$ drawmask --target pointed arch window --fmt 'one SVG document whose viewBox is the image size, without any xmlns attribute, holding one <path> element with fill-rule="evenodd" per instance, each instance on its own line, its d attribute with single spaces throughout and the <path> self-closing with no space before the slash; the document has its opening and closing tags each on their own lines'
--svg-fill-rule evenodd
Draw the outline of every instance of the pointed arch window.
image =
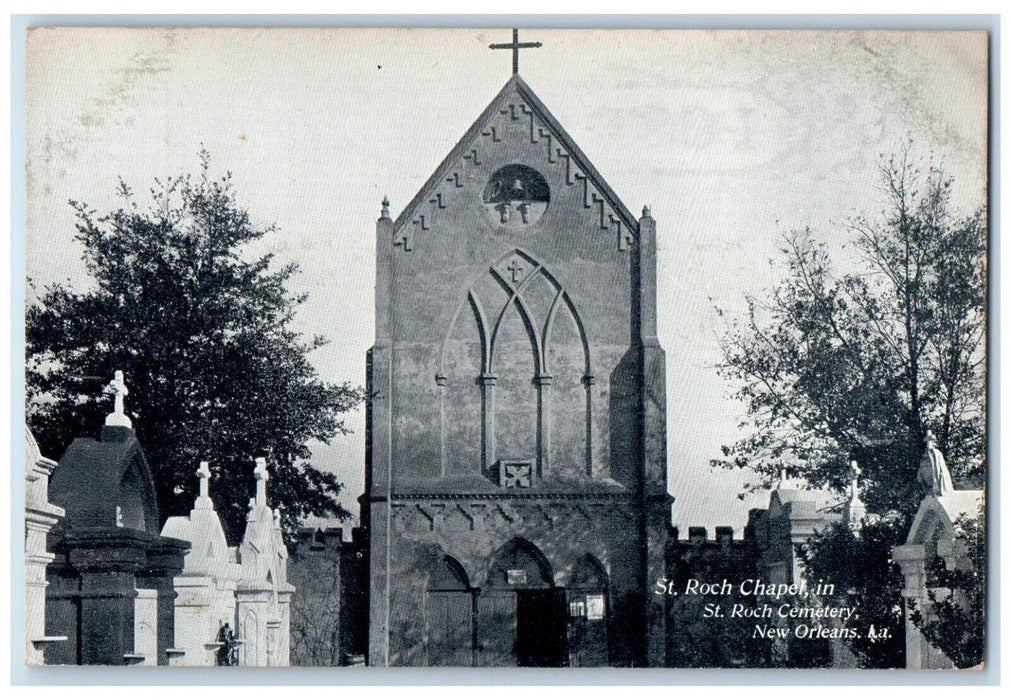
<svg viewBox="0 0 1011 700">
<path fill-rule="evenodd" d="M 451 321 L 442 346 L 436 382 L 443 389 L 441 415 L 458 415 L 453 403 L 454 392 L 468 387 L 451 387 L 452 370 L 446 362 L 456 338 L 464 336 L 458 325 L 476 322 L 478 331 L 469 335 L 480 339 L 480 366 L 472 377 L 463 377 L 463 383 L 481 388 L 480 472 L 503 488 L 531 488 L 551 472 L 553 460 L 565 463 L 558 466 L 569 473 L 593 474 L 592 361 L 585 325 L 573 299 L 559 279 L 532 255 L 518 247 L 497 260 L 469 286 Z M 443 474 L 447 469 L 447 453 L 455 453 L 443 437 Z M 552 413 L 552 398 L 565 402 L 564 410 Z M 448 428 L 443 418 L 442 433 L 445 437 Z M 553 448 L 553 432 L 559 439 Z"/>
</svg>

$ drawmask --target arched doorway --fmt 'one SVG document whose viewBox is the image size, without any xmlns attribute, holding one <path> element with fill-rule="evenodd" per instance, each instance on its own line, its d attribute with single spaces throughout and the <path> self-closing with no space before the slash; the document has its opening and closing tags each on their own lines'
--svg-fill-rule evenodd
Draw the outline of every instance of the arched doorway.
<svg viewBox="0 0 1011 700">
<path fill-rule="evenodd" d="M 471 666 L 473 662 L 473 592 L 469 584 L 466 573 L 458 562 L 449 556 L 443 556 L 435 565 L 430 573 L 425 603 L 425 629 L 428 666 Z"/>
<path fill-rule="evenodd" d="M 608 618 L 609 602 L 606 570 L 594 556 L 587 554 L 578 561 L 574 567 L 568 590 L 569 614 L 569 639 L 570 659 L 573 666 L 586 666 L 599 667 L 608 665 Z"/>
<path fill-rule="evenodd" d="M 484 666 L 518 666 L 559 667 L 568 665 L 567 625 L 564 589 L 555 587 L 550 565 L 540 551 L 526 540 L 516 538 L 498 550 L 489 571 L 486 587 L 482 590 L 478 603 L 478 664 Z"/>
</svg>

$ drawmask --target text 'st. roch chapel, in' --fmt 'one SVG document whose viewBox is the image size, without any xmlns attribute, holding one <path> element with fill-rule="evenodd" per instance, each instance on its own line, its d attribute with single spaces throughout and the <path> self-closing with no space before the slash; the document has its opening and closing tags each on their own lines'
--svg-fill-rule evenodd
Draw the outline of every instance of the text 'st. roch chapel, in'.
<svg viewBox="0 0 1011 700">
<path fill-rule="evenodd" d="M 672 502 L 666 488 L 665 358 L 656 336 L 656 228 L 647 208 L 637 220 L 516 71 L 516 36 L 513 76 L 395 221 L 385 201 L 377 226 L 376 339 L 368 355 L 369 406 L 362 522 L 369 548 L 369 666 L 541 666 L 664 665 L 664 599 L 649 593 L 663 573 Z"/>
</svg>

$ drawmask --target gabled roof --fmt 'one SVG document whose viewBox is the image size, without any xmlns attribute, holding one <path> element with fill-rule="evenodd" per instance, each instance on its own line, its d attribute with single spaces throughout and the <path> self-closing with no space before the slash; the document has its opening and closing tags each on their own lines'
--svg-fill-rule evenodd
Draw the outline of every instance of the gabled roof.
<svg viewBox="0 0 1011 700">
<path fill-rule="evenodd" d="M 90 438 L 76 438 L 64 453 L 51 479 L 49 492 L 51 502 L 67 511 L 64 525 L 76 527 L 117 527 L 117 508 L 125 488 L 124 477 L 130 470 L 136 481 L 129 486 L 139 488 L 138 496 L 142 505 L 145 529 L 149 534 L 158 535 L 158 512 L 156 494 L 153 478 L 142 449 L 132 429 L 104 426 L 101 441 Z"/>
<path fill-rule="evenodd" d="M 584 173 L 589 182 L 597 189 L 606 202 L 623 220 L 630 231 L 638 231 L 638 221 L 626 207 L 562 126 L 519 75 L 513 75 L 438 167 L 394 222 L 394 230 L 398 230 L 403 226 L 411 222 L 419 206 L 426 202 L 431 192 L 440 185 L 458 162 L 472 149 L 474 143 L 513 95 L 518 94 L 545 125 L 570 158 L 572 164 Z"/>
<path fill-rule="evenodd" d="M 915 516 L 905 544 L 923 544 L 931 535 L 932 530 L 939 522 L 947 533 L 954 532 L 954 525 L 960 517 L 966 516 L 975 519 L 977 510 L 984 500 L 984 492 L 980 490 L 957 490 L 943 497 L 929 496 L 924 498 Z"/>
<path fill-rule="evenodd" d="M 964 516 L 976 519 L 978 510 L 984 499 L 984 490 L 956 490 L 945 496 L 937 497 L 937 501 L 944 509 L 953 522 Z"/>
</svg>

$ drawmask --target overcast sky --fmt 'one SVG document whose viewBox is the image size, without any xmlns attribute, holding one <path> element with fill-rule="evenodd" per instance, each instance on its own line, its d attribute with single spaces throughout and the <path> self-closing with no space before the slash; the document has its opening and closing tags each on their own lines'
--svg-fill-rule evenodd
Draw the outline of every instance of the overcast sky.
<svg viewBox="0 0 1011 700">
<path fill-rule="evenodd" d="M 940 155 L 958 184 L 957 201 L 967 207 L 983 201 L 986 181 L 987 38 L 982 33 L 528 30 L 520 38 L 545 44 L 521 54 L 520 72 L 633 213 L 648 203 L 658 226 L 660 339 L 667 352 L 669 470 L 675 525 L 740 526 L 762 497 L 737 498 L 748 475 L 711 469 L 708 462 L 735 437 L 743 411 L 713 367 L 720 359 L 715 305 L 739 316 L 745 293 L 759 293 L 775 282 L 777 238 L 787 229 L 810 226 L 834 247 L 843 242 L 847 217 L 882 208 L 876 170 L 879 154 L 895 151 L 910 134 L 921 152 Z M 155 177 L 197 170 L 201 144 L 210 151 L 215 172 L 232 171 L 240 200 L 258 223 L 276 223 L 280 229 L 262 247 L 303 268 L 293 287 L 310 295 L 298 318 L 299 328 L 334 340 L 312 358 L 325 379 L 364 383 L 365 353 L 373 339 L 374 221 L 385 193 L 396 216 L 510 76 L 510 54 L 486 46 L 510 40 L 509 30 L 273 30 L 62 29 L 32 31 L 27 50 L 27 274 L 39 284 L 68 279 L 77 287 L 87 284 L 68 199 L 81 200 L 100 210 L 113 207 L 117 176 L 145 193 Z M 357 433 L 316 450 L 317 464 L 336 471 L 347 483 L 349 508 L 363 486 L 364 416 L 361 410 L 349 419 Z"/>
</svg>

